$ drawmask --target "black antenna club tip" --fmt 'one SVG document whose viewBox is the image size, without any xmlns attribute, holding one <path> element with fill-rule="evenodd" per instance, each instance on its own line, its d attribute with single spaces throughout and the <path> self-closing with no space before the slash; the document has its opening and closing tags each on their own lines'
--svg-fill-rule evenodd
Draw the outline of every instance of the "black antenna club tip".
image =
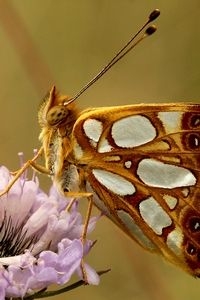
<svg viewBox="0 0 200 300">
<path fill-rule="evenodd" d="M 160 14 L 160 10 L 158 9 L 156 9 L 153 11 L 152 12 L 149 16 L 149 22 L 151 22 L 158 18 Z"/>
<path fill-rule="evenodd" d="M 152 25 L 148 27 L 145 32 L 147 35 L 152 35 L 157 29 L 155 25 Z"/>
</svg>

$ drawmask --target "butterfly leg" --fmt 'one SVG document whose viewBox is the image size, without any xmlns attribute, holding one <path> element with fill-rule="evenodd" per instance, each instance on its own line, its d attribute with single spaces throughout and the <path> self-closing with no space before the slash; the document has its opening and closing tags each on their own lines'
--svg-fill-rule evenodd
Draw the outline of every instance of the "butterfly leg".
<svg viewBox="0 0 200 300">
<path fill-rule="evenodd" d="M 84 247 L 85 240 L 86 241 L 88 225 L 89 225 L 90 215 L 91 217 L 93 203 L 92 196 L 89 196 L 88 199 L 88 204 L 87 211 L 84 224 L 83 231 L 81 237 L 82 243 Z M 86 271 L 84 263 L 84 259 L 82 257 L 81 264 L 81 269 L 83 277 L 83 279 L 86 285 L 87 284 L 88 284 L 87 272 Z"/>
<path fill-rule="evenodd" d="M 83 245 L 83 247 L 86 240 L 87 235 L 87 231 L 91 214 L 92 210 L 93 202 L 92 197 L 92 193 L 84 192 L 67 192 L 65 193 L 66 197 L 74 197 L 69 203 L 66 209 L 69 212 L 74 202 L 78 200 L 76 199 L 79 198 L 86 197 L 88 200 L 88 205 L 85 219 L 83 227 L 83 230 L 81 236 L 81 240 Z M 81 264 L 81 270 L 83 278 L 83 281 L 86 283 L 84 284 L 88 284 L 87 273 L 85 269 L 84 260 L 82 257 Z"/>
<path fill-rule="evenodd" d="M 50 172 L 45 167 L 40 165 L 35 162 L 42 153 L 43 152 L 43 148 L 41 147 L 40 149 L 34 157 L 26 162 L 18 171 L 12 173 L 10 173 L 14 175 L 13 179 L 11 180 L 4 190 L 0 193 L 0 197 L 9 192 L 9 191 L 14 184 L 26 170 L 27 169 L 30 167 L 31 167 L 35 170 L 41 173 L 47 174 L 50 175 Z"/>
<path fill-rule="evenodd" d="M 88 205 L 85 220 L 83 230 L 83 231 L 81 236 L 83 247 L 86 240 L 89 223 L 92 211 L 93 201 L 93 194 L 91 193 L 87 193 L 91 195 L 87 196 L 88 201 Z M 79 183 L 80 189 L 84 192 L 86 192 L 86 182 L 85 173 L 83 169 L 80 169 L 79 172 Z M 85 284 L 86 284 L 90 283 L 88 282 L 87 273 L 85 268 L 84 259 L 82 259 L 81 264 L 81 269 L 83 277 Z"/>
</svg>

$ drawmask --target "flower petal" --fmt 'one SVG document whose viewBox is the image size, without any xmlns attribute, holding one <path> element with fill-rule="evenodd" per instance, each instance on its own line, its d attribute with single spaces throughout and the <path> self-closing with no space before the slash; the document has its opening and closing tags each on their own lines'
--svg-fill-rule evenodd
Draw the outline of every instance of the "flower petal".
<svg viewBox="0 0 200 300">
<path fill-rule="evenodd" d="M 65 211 L 70 200 L 58 194 L 54 186 L 50 189 L 49 196 L 42 191 L 39 187 L 39 181 L 35 176 L 33 180 L 26 180 L 24 173 L 15 183 L 7 194 L 1 197 L 0 202 L 0 225 L 1 229 L 0 236 L 0 254 L 7 254 L 4 256 L 0 257 L 0 300 L 7 298 L 23 297 L 32 294 L 41 289 L 46 288 L 51 284 L 63 284 L 69 281 L 72 275 L 78 271 L 82 277 L 80 269 L 82 259 L 90 250 L 93 244 L 92 241 L 86 239 L 83 246 L 81 238 L 84 226 L 82 217 L 78 210 L 78 202 L 75 201 L 69 211 Z M 0 166 L 0 190 L 3 190 L 12 178 L 7 168 Z M 98 274 L 85 263 L 85 267 L 89 283 L 94 284 L 98 284 L 99 280 Z M 88 232 L 92 231 L 99 217 L 94 217 L 89 221 Z"/>
<path fill-rule="evenodd" d="M 88 284 L 97 285 L 99 284 L 100 278 L 96 271 L 92 268 L 86 263 L 84 263 L 84 271 L 85 269 Z M 79 269 L 78 267 L 77 272 L 79 276 L 79 277 L 83 279 L 82 271 L 80 267 Z"/>
</svg>

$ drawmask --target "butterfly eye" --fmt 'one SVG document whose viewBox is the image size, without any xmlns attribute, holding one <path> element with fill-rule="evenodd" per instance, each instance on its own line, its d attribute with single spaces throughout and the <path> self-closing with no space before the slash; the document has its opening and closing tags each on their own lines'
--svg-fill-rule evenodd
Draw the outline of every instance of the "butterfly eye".
<svg viewBox="0 0 200 300">
<path fill-rule="evenodd" d="M 63 122 L 66 118 L 69 112 L 68 111 L 65 107 L 61 106 L 53 106 L 55 107 L 51 108 L 47 114 L 46 119 L 47 123 L 51 126 L 54 126 L 59 124 Z"/>
</svg>

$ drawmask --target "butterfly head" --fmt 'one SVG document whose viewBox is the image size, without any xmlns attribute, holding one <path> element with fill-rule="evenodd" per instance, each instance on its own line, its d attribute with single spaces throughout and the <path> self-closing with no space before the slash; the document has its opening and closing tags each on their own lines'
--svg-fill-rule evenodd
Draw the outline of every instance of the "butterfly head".
<svg viewBox="0 0 200 300">
<path fill-rule="evenodd" d="M 50 91 L 47 95 L 42 102 L 42 103 L 39 110 L 38 115 L 39 124 L 43 127 L 45 126 L 53 128 L 58 128 L 66 125 L 76 120 L 77 116 L 76 110 L 74 102 L 69 101 L 70 97 L 66 96 L 63 96 L 58 93 L 55 86 L 53 86 Z"/>
</svg>

